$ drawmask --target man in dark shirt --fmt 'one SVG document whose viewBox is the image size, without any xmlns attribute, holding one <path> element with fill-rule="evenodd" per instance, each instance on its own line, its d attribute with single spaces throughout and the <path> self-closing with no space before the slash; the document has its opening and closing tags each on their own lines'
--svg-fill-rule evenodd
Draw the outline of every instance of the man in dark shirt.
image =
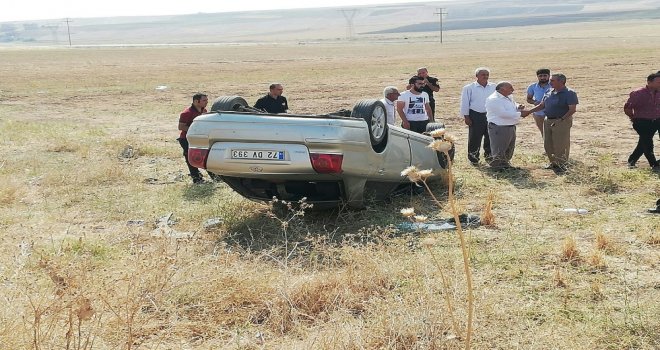
<svg viewBox="0 0 660 350">
<path fill-rule="evenodd" d="M 188 151 L 189 145 L 186 136 L 187 136 L 187 132 L 194 119 L 198 116 L 207 112 L 206 107 L 208 103 L 208 98 L 206 94 L 198 93 L 193 96 L 193 101 L 191 105 L 183 111 L 180 115 L 178 126 L 178 130 L 180 130 L 180 137 L 176 140 L 178 140 L 183 150 L 183 155 L 189 170 L 189 174 L 195 184 L 204 182 L 201 172 L 195 167 L 191 165 L 188 159 Z"/>
<path fill-rule="evenodd" d="M 428 69 L 425 67 L 420 67 L 417 71 L 417 76 L 418 76 L 424 79 L 424 86 L 422 90 L 424 92 L 426 92 L 429 97 L 429 103 L 431 108 L 432 114 L 430 117 L 433 118 L 435 114 L 435 100 L 433 94 L 434 92 L 438 92 L 440 89 L 437 78 L 428 75 Z"/>
<path fill-rule="evenodd" d="M 262 97 L 257 100 L 254 106 L 254 108 L 265 111 L 269 113 L 286 113 L 288 109 L 288 105 L 287 100 L 283 95 L 282 97 L 283 89 L 282 84 L 276 83 L 272 83 L 269 88 L 269 93 Z"/>
<path fill-rule="evenodd" d="M 624 106 L 624 112 L 631 120 L 633 129 L 639 134 L 638 144 L 628 159 L 628 163 L 629 167 L 635 167 L 636 163 L 643 153 L 653 170 L 660 170 L 660 163 L 656 158 L 654 152 L 653 138 L 656 132 L 660 131 L 660 72 L 651 74 L 647 78 L 647 85 L 631 92 L 627 101 Z"/>
<path fill-rule="evenodd" d="M 545 94 L 541 103 L 529 111 L 533 112 L 545 109 L 545 116 L 543 128 L 544 147 L 550 163 L 546 168 L 558 171 L 565 171 L 568 164 L 570 148 L 570 130 L 573 124 L 573 114 L 575 113 L 578 102 L 577 94 L 566 86 L 566 75 L 559 73 L 551 74 L 550 83 L 552 89 Z"/>
</svg>

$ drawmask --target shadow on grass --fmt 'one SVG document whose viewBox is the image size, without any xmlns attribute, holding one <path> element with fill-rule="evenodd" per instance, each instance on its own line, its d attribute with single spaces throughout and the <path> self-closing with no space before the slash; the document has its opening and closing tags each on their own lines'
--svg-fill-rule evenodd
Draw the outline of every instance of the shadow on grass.
<svg viewBox="0 0 660 350">
<path fill-rule="evenodd" d="M 220 239 L 224 243 L 247 252 L 261 253 L 280 259 L 287 257 L 306 257 L 324 255 L 342 246 L 358 246 L 386 244 L 392 238 L 411 235 L 411 232 L 403 232 L 395 228 L 396 224 L 406 221 L 399 214 L 400 206 L 396 203 L 374 202 L 363 210 L 351 210 L 344 208 L 325 210 L 306 210 L 302 216 L 296 206 L 272 209 L 266 212 L 257 212 L 227 227 L 226 232 Z"/>
<path fill-rule="evenodd" d="M 494 169 L 489 167 L 483 169 L 483 173 L 495 179 L 508 181 L 517 188 L 527 189 L 532 188 L 538 189 L 547 187 L 548 183 L 545 181 L 540 181 L 534 177 L 529 169 L 516 167 L 503 169 Z"/>
<path fill-rule="evenodd" d="M 206 183 L 202 184 L 191 184 L 186 186 L 183 191 L 183 198 L 188 201 L 195 201 L 207 198 L 213 196 L 216 190 L 216 186 L 212 183 Z"/>
</svg>

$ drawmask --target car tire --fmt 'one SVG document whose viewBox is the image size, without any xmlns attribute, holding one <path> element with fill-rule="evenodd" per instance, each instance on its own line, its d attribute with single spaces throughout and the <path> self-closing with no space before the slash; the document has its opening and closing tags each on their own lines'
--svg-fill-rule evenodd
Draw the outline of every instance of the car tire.
<svg viewBox="0 0 660 350">
<path fill-rule="evenodd" d="M 239 96 L 223 96 L 216 98 L 213 102 L 211 109 L 212 112 L 229 111 L 240 111 L 242 107 L 248 107 L 248 103 L 245 99 Z"/>
<path fill-rule="evenodd" d="M 428 133 L 435 130 L 441 129 L 445 129 L 444 123 L 434 123 L 436 122 L 427 124 L 426 128 L 426 132 Z M 445 154 L 438 152 L 438 160 L 440 165 L 443 169 L 447 169 L 449 163 Z M 448 152 L 449 157 L 453 163 L 454 160 L 455 150 L 455 146 L 454 144 Z M 435 139 L 442 139 L 442 137 L 438 137 L 440 138 Z"/>
<path fill-rule="evenodd" d="M 388 127 L 387 120 L 387 114 L 385 106 L 381 101 L 374 99 L 365 99 L 357 102 L 352 111 L 351 116 L 354 118 L 361 118 L 365 120 L 368 126 L 369 133 L 371 144 L 375 151 L 379 152 L 383 150 L 387 140 Z"/>
</svg>

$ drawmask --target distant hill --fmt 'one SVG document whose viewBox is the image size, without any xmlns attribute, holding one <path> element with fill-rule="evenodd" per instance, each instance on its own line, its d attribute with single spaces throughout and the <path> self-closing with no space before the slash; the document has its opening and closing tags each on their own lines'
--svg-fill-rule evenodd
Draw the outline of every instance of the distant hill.
<svg viewBox="0 0 660 350">
<path fill-rule="evenodd" d="M 595 21 L 621 19 L 660 19 L 660 0 L 638 0 L 626 1 L 602 0 L 598 1 L 582 0 L 566 1 L 558 4 L 543 0 L 503 0 L 499 1 L 449 1 L 348 7 L 219 13 L 203 13 L 192 15 L 141 17 L 73 18 L 67 25 L 63 19 L 0 23 L 0 44 L 23 45 L 68 45 L 70 33 L 72 45 L 113 45 L 243 43 L 337 40 L 370 38 L 376 36 L 399 36 L 405 33 L 417 34 L 438 31 L 440 27 L 439 9 L 443 8 L 443 30 L 449 31 L 454 30 L 534 25 L 554 23 Z"/>
</svg>

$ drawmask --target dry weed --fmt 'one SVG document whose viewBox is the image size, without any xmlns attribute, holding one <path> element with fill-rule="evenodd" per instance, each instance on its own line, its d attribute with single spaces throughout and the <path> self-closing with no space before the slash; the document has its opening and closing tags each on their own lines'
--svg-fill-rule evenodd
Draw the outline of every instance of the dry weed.
<svg viewBox="0 0 660 350">
<path fill-rule="evenodd" d="M 589 264 L 593 267 L 597 269 L 605 269 L 607 266 L 606 262 L 601 251 L 596 249 L 594 249 L 587 259 Z"/>
<path fill-rule="evenodd" d="M 488 227 L 492 227 L 495 226 L 495 216 L 492 211 L 493 204 L 495 196 L 494 192 L 490 191 L 487 196 L 486 203 L 481 219 L 481 224 Z"/>
<path fill-rule="evenodd" d="M 593 300 L 597 301 L 601 301 L 605 299 L 605 295 L 603 289 L 602 283 L 599 281 L 593 281 L 590 286 L 591 298 Z"/>
<path fill-rule="evenodd" d="M 596 249 L 601 250 L 607 250 L 611 249 L 612 245 L 611 238 L 602 232 L 600 231 L 596 233 L 595 238 L 595 243 Z"/>
<path fill-rule="evenodd" d="M 568 285 L 567 284 L 560 270 L 559 269 L 555 269 L 554 278 L 553 276 L 554 285 L 557 287 L 564 288 Z"/>
<path fill-rule="evenodd" d="M 574 264 L 580 261 L 580 255 L 575 238 L 572 236 L 567 236 L 564 240 L 562 244 L 561 255 L 561 260 L 564 261 L 570 262 Z"/>
<path fill-rule="evenodd" d="M 23 191 L 22 187 L 14 181 L 4 181 L 0 188 L 0 204 L 5 205 L 3 206 L 8 206 L 16 202 L 20 198 Z"/>
</svg>

